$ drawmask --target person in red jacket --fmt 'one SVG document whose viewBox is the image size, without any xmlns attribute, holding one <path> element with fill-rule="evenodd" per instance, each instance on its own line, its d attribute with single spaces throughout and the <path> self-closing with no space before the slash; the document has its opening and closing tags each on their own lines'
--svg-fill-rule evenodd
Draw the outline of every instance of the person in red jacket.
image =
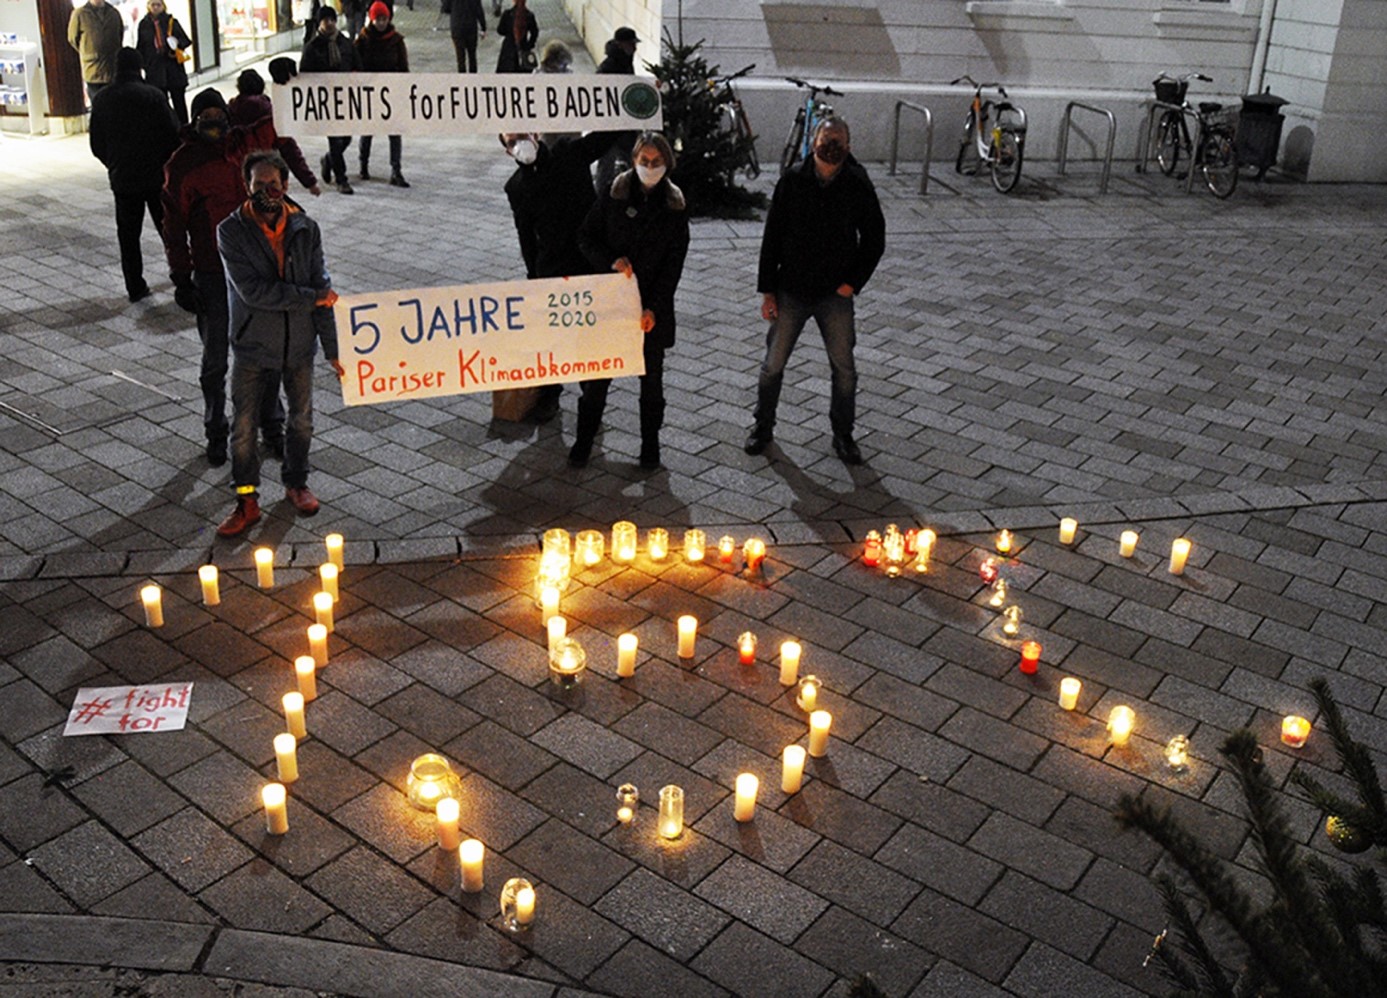
<svg viewBox="0 0 1387 998">
<path fill-rule="evenodd" d="M 409 71 L 407 50 L 404 39 L 393 26 L 391 8 L 381 0 L 377 0 L 368 10 L 369 22 L 356 38 L 355 49 L 362 70 L 368 72 L 394 72 L 405 73 Z M 391 173 L 389 185 L 404 188 L 410 187 L 401 174 L 402 136 L 393 133 L 389 138 Z M 366 134 L 359 138 L 358 147 L 359 151 L 360 179 L 369 180 L 369 159 L 372 146 L 372 135 Z"/>
<path fill-rule="evenodd" d="M 202 347 L 200 382 L 203 396 L 207 462 L 216 468 L 227 462 L 229 425 L 226 410 L 226 379 L 228 367 L 228 292 L 216 238 L 216 226 L 243 203 L 246 191 L 238 165 L 251 150 L 274 147 L 277 137 L 271 121 L 265 117 L 249 128 L 231 127 L 225 99 L 210 87 L 194 97 L 191 109 L 192 124 L 179 131 L 181 143 L 165 164 L 162 202 L 164 214 L 162 233 L 177 305 L 195 314 Z M 266 391 L 260 424 L 268 447 L 282 460 L 284 433 L 284 413 L 276 391 Z"/>
<path fill-rule="evenodd" d="M 269 97 L 265 95 L 265 80 L 255 69 L 246 69 L 237 78 L 236 84 L 238 93 L 228 104 L 228 115 L 233 126 L 249 127 L 272 114 L 272 104 Z M 314 196 L 322 195 L 318 180 L 307 162 L 296 140 L 291 137 L 278 136 L 273 147 L 283 157 L 295 179 Z"/>
</svg>

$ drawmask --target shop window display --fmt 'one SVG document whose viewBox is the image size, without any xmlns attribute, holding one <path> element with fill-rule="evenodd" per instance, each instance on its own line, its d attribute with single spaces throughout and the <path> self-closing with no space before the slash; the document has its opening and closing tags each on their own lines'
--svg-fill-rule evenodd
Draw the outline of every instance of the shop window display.
<svg viewBox="0 0 1387 998">
<path fill-rule="evenodd" d="M 242 49 L 247 47 L 247 43 L 273 35 L 278 29 L 278 19 L 275 0 L 216 0 L 221 32 L 222 49 Z"/>
</svg>

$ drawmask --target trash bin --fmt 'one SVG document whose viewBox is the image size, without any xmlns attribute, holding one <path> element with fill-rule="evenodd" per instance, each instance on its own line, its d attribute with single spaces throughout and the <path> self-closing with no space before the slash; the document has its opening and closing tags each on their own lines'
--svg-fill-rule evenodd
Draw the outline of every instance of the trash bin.
<svg viewBox="0 0 1387 998">
<path fill-rule="evenodd" d="M 1279 109 L 1290 101 L 1270 93 L 1269 88 L 1265 93 L 1244 95 L 1236 135 L 1236 147 L 1239 166 L 1254 167 L 1258 170 L 1256 179 L 1260 181 L 1268 168 L 1276 162 L 1284 118 Z"/>
</svg>

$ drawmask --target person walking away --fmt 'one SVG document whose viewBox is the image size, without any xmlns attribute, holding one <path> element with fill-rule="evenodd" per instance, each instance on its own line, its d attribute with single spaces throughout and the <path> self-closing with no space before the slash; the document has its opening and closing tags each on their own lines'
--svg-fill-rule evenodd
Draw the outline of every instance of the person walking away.
<svg viewBox="0 0 1387 998">
<path fill-rule="evenodd" d="M 538 64 L 534 72 L 538 74 L 567 74 L 572 72 L 572 52 L 562 40 L 554 39 L 546 43 L 541 52 Z"/>
<path fill-rule="evenodd" d="M 102 0 L 88 0 L 85 4 L 73 10 L 69 19 L 67 38 L 69 45 L 79 54 L 83 79 L 86 84 L 88 97 L 92 98 L 114 79 L 116 70 L 116 56 L 122 46 L 124 27 L 122 16 L 116 8 Z"/>
<path fill-rule="evenodd" d="M 236 78 L 237 94 L 228 104 L 228 113 L 232 125 L 248 127 L 272 115 L 272 102 L 265 92 L 265 80 L 255 69 L 246 69 Z M 294 178 L 315 197 L 322 195 L 318 179 L 308 164 L 296 140 L 291 137 L 277 135 L 273 147 L 285 159 Z M 270 67 L 272 75 L 277 71 L 276 62 L 282 61 L 292 67 L 292 60 L 280 56 Z M 292 77 L 286 75 L 284 82 Z"/>
<path fill-rule="evenodd" d="M 865 170 L 850 154 L 850 131 L 844 118 L 831 118 L 820 123 L 813 136 L 813 155 L 783 175 L 776 186 L 764 227 L 757 286 L 763 297 L 761 316 L 771 323 L 759 376 L 754 424 L 743 448 L 748 455 L 762 454 L 771 441 L 785 368 L 803 326 L 813 316 L 823 339 L 831 370 L 830 421 L 834 453 L 848 465 L 862 464 L 862 456 L 854 437 L 856 387 L 854 297 L 862 291 L 884 252 L 885 223 L 876 192 Z"/>
<path fill-rule="evenodd" d="M 631 153 L 635 169 L 621 173 L 588 213 L 579 232 L 579 244 L 590 263 L 597 268 L 622 273 L 637 280 L 641 299 L 645 374 L 640 377 L 640 467 L 652 470 L 660 466 L 659 434 L 664 417 L 663 370 L 664 354 L 675 342 L 674 298 L 687 254 L 690 235 L 688 214 L 683 194 L 667 177 L 677 160 L 664 135 L 646 131 L 637 138 Z M 611 379 L 582 381 L 575 440 L 568 457 L 570 467 L 585 467 L 600 425 Z"/>
<path fill-rule="evenodd" d="M 361 68 L 351 39 L 339 32 L 337 11 L 325 5 L 318 10 L 317 31 L 305 45 L 301 56 L 299 70 L 303 73 L 349 72 Z M 331 183 L 335 172 L 338 191 L 343 194 L 355 194 L 348 180 L 344 153 L 351 142 L 350 135 L 328 137 L 328 152 L 323 157 L 321 171 L 324 181 Z"/>
<path fill-rule="evenodd" d="M 442 0 L 442 13 L 448 15 L 450 32 L 457 59 L 457 72 L 462 73 L 476 73 L 478 36 L 486 37 L 486 23 L 482 0 Z"/>
<path fill-rule="evenodd" d="M 303 517 L 317 514 L 320 503 L 308 488 L 309 454 L 313 430 L 312 380 L 314 359 L 319 346 L 339 380 L 345 373 L 339 361 L 333 305 L 337 297 L 326 272 L 320 227 L 285 195 L 290 172 L 282 156 L 271 150 L 259 150 L 245 157 L 243 173 L 249 198 L 217 226 L 217 243 L 229 286 L 232 327 L 233 481 L 238 504 L 218 528 L 219 536 L 238 537 L 261 518 L 258 496 L 261 462 L 256 446 L 258 423 L 266 399 L 275 396 L 282 381 L 288 405 L 287 434 L 281 476 L 287 499 Z"/>
<path fill-rule="evenodd" d="M 407 49 L 404 38 L 393 26 L 391 9 L 381 0 L 376 0 L 369 10 L 369 22 L 356 39 L 355 50 L 360 69 L 367 72 L 405 73 L 409 71 Z M 410 187 L 401 173 L 402 135 L 392 134 L 388 136 L 391 171 L 389 185 L 402 188 Z M 364 133 L 358 140 L 360 180 L 370 180 L 369 161 L 374 136 Z"/>
<path fill-rule="evenodd" d="M 163 0 L 147 0 L 147 13 L 138 24 L 136 50 L 140 53 L 147 82 L 163 91 L 175 114 L 179 125 L 186 125 L 189 121 L 186 92 L 189 83 L 184 61 L 190 57 L 187 50 L 191 47 L 191 40 L 182 27 L 167 10 Z"/>
<path fill-rule="evenodd" d="M 178 128 L 163 91 L 141 80 L 141 58 L 135 49 L 123 48 L 117 55 L 115 80 L 93 99 L 89 127 L 90 151 L 106 166 L 115 205 L 116 228 L 125 288 L 130 302 L 138 302 L 152 293 L 143 276 L 141 241 L 144 217 L 146 210 L 157 235 L 161 230 L 163 221 L 161 198 L 165 162 L 178 144 Z"/>
<path fill-rule="evenodd" d="M 635 75 L 634 61 L 639 39 L 634 29 L 623 25 L 605 45 L 605 56 L 595 72 L 604 75 Z M 639 132 L 624 131 L 612 133 L 610 147 L 600 160 L 596 172 L 596 187 L 599 194 L 608 190 L 618 173 L 630 169 L 629 152 Z"/>
<path fill-rule="evenodd" d="M 196 95 L 191 106 L 192 124 L 179 131 L 181 143 L 165 164 L 162 203 L 164 212 L 163 239 L 178 306 L 195 314 L 202 347 L 200 382 L 203 398 L 207 461 L 215 468 L 227 462 L 229 426 L 226 413 L 226 379 L 228 367 L 228 294 L 216 237 L 216 226 L 242 203 L 246 195 L 239 164 L 250 150 L 273 147 L 277 135 L 268 117 L 249 128 L 231 127 L 224 98 L 210 87 Z M 267 445 L 277 457 L 284 453 L 283 412 L 274 393 L 268 394 L 261 422 Z"/>
<path fill-rule="evenodd" d="M 501 45 L 496 69 L 496 73 L 528 73 L 535 67 L 534 48 L 538 37 L 539 29 L 536 17 L 528 8 L 526 0 L 513 0 L 513 6 L 500 15 L 497 32 Z"/>
</svg>

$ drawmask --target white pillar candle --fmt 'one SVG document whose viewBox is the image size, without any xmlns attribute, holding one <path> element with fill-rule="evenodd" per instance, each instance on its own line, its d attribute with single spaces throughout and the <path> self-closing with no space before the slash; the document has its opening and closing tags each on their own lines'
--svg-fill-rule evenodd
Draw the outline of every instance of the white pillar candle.
<svg viewBox="0 0 1387 998">
<path fill-rule="evenodd" d="M 340 601 L 339 580 L 339 569 L 329 561 L 320 565 L 319 572 L 322 591 L 330 595 L 334 604 Z"/>
<path fill-rule="evenodd" d="M 325 546 L 329 560 L 338 570 L 340 574 L 344 569 L 344 537 L 339 533 L 330 533 L 325 538 Z"/>
<path fill-rule="evenodd" d="M 1113 708 L 1109 715 L 1108 726 L 1114 746 L 1121 747 L 1127 745 L 1129 739 L 1135 723 L 1135 712 L 1129 707 L 1122 704 Z"/>
<path fill-rule="evenodd" d="M 316 665 L 320 667 L 325 666 L 328 662 L 328 628 L 320 623 L 316 623 L 306 628 L 310 647 L 310 653 Z"/>
<path fill-rule="evenodd" d="M 617 642 L 618 652 L 617 676 L 624 678 L 634 676 L 638 646 L 638 638 L 636 634 L 627 632 L 620 635 Z"/>
<path fill-rule="evenodd" d="M 797 641 L 784 641 L 780 649 L 780 672 L 779 680 L 782 686 L 792 686 L 797 682 L 802 646 Z"/>
<path fill-rule="evenodd" d="M 306 703 L 316 699 L 316 662 L 310 654 L 296 657 L 294 667 L 297 688 Z"/>
<path fill-rule="evenodd" d="M 678 644 L 678 658 L 692 658 L 695 653 L 695 648 L 697 628 L 697 618 L 691 615 L 681 615 L 677 622 Z"/>
<path fill-rule="evenodd" d="M 535 916 L 536 894 L 534 888 L 526 886 L 519 889 L 515 895 L 515 920 L 518 925 L 527 926 L 533 922 Z"/>
<path fill-rule="evenodd" d="M 734 819 L 738 822 L 749 822 L 754 817 L 756 800 L 759 787 L 759 779 L 752 773 L 741 773 L 736 777 L 735 788 Z"/>
<path fill-rule="evenodd" d="M 828 743 L 832 719 L 829 711 L 817 710 L 810 714 L 810 728 L 808 754 L 816 758 L 826 756 L 828 749 Z"/>
<path fill-rule="evenodd" d="M 547 628 L 548 620 L 559 613 L 560 589 L 556 586 L 546 585 L 541 588 L 541 613 L 542 621 Z"/>
<path fill-rule="evenodd" d="M 783 749 L 782 792 L 789 794 L 797 793 L 801 787 L 807 752 L 803 746 L 795 744 L 787 746 Z"/>
<path fill-rule="evenodd" d="M 198 573 L 202 594 L 203 605 L 212 606 L 219 605 L 220 601 L 219 586 L 219 576 L 217 566 L 208 564 L 200 567 Z"/>
<path fill-rule="evenodd" d="M 1170 574 L 1180 575 L 1184 573 L 1186 562 L 1191 549 L 1191 542 L 1186 538 L 1176 538 L 1172 543 L 1169 570 Z"/>
<path fill-rule="evenodd" d="M 448 851 L 460 849 L 462 838 L 459 828 L 460 806 L 456 798 L 446 797 L 438 801 L 435 809 L 436 815 L 436 828 L 438 844 L 441 849 Z"/>
<path fill-rule="evenodd" d="M 1062 709 L 1070 712 L 1076 708 L 1082 685 L 1079 679 L 1071 677 L 1061 679 L 1059 698 L 1058 702 Z"/>
<path fill-rule="evenodd" d="M 274 553 L 270 548 L 261 547 L 254 550 L 254 561 L 256 566 L 258 586 L 263 589 L 268 589 L 274 587 Z"/>
<path fill-rule="evenodd" d="M 287 795 L 285 787 L 279 783 L 270 783 L 263 787 L 261 793 L 265 816 L 267 834 L 280 835 L 287 833 L 289 825 L 287 815 Z"/>
<path fill-rule="evenodd" d="M 559 615 L 555 615 L 548 618 L 546 625 L 549 652 L 552 653 L 557 642 L 566 636 L 566 618 Z"/>
<path fill-rule="evenodd" d="M 459 848 L 459 857 L 461 870 L 462 890 L 468 893 L 477 893 L 484 889 L 484 845 L 480 840 L 469 838 L 462 842 Z"/>
<path fill-rule="evenodd" d="M 1135 551 L 1140 537 L 1136 531 L 1126 530 L 1120 536 L 1120 555 L 1125 558 L 1129 558 L 1133 557 Z"/>
<path fill-rule="evenodd" d="M 1077 527 L 1077 519 L 1067 517 L 1060 520 L 1059 533 L 1059 539 L 1062 544 L 1066 545 L 1070 545 L 1074 543 Z"/>
<path fill-rule="evenodd" d="M 298 739 L 304 739 L 307 735 L 305 717 L 305 701 L 303 695 L 297 692 L 291 692 L 283 695 L 282 704 L 288 732 Z"/>
<path fill-rule="evenodd" d="M 141 588 L 140 595 L 144 612 L 146 626 L 153 628 L 163 627 L 164 622 L 161 591 L 159 585 L 149 584 Z"/>
<path fill-rule="evenodd" d="M 278 778 L 279 782 L 286 784 L 294 782 L 298 779 L 298 770 L 296 749 L 297 745 L 297 738 L 292 733 L 282 733 L 275 735 L 273 740 Z"/>
<path fill-rule="evenodd" d="M 334 631 L 333 612 L 333 599 L 330 593 L 321 591 L 314 594 L 312 601 L 317 625 L 321 625 L 329 632 Z"/>
</svg>

